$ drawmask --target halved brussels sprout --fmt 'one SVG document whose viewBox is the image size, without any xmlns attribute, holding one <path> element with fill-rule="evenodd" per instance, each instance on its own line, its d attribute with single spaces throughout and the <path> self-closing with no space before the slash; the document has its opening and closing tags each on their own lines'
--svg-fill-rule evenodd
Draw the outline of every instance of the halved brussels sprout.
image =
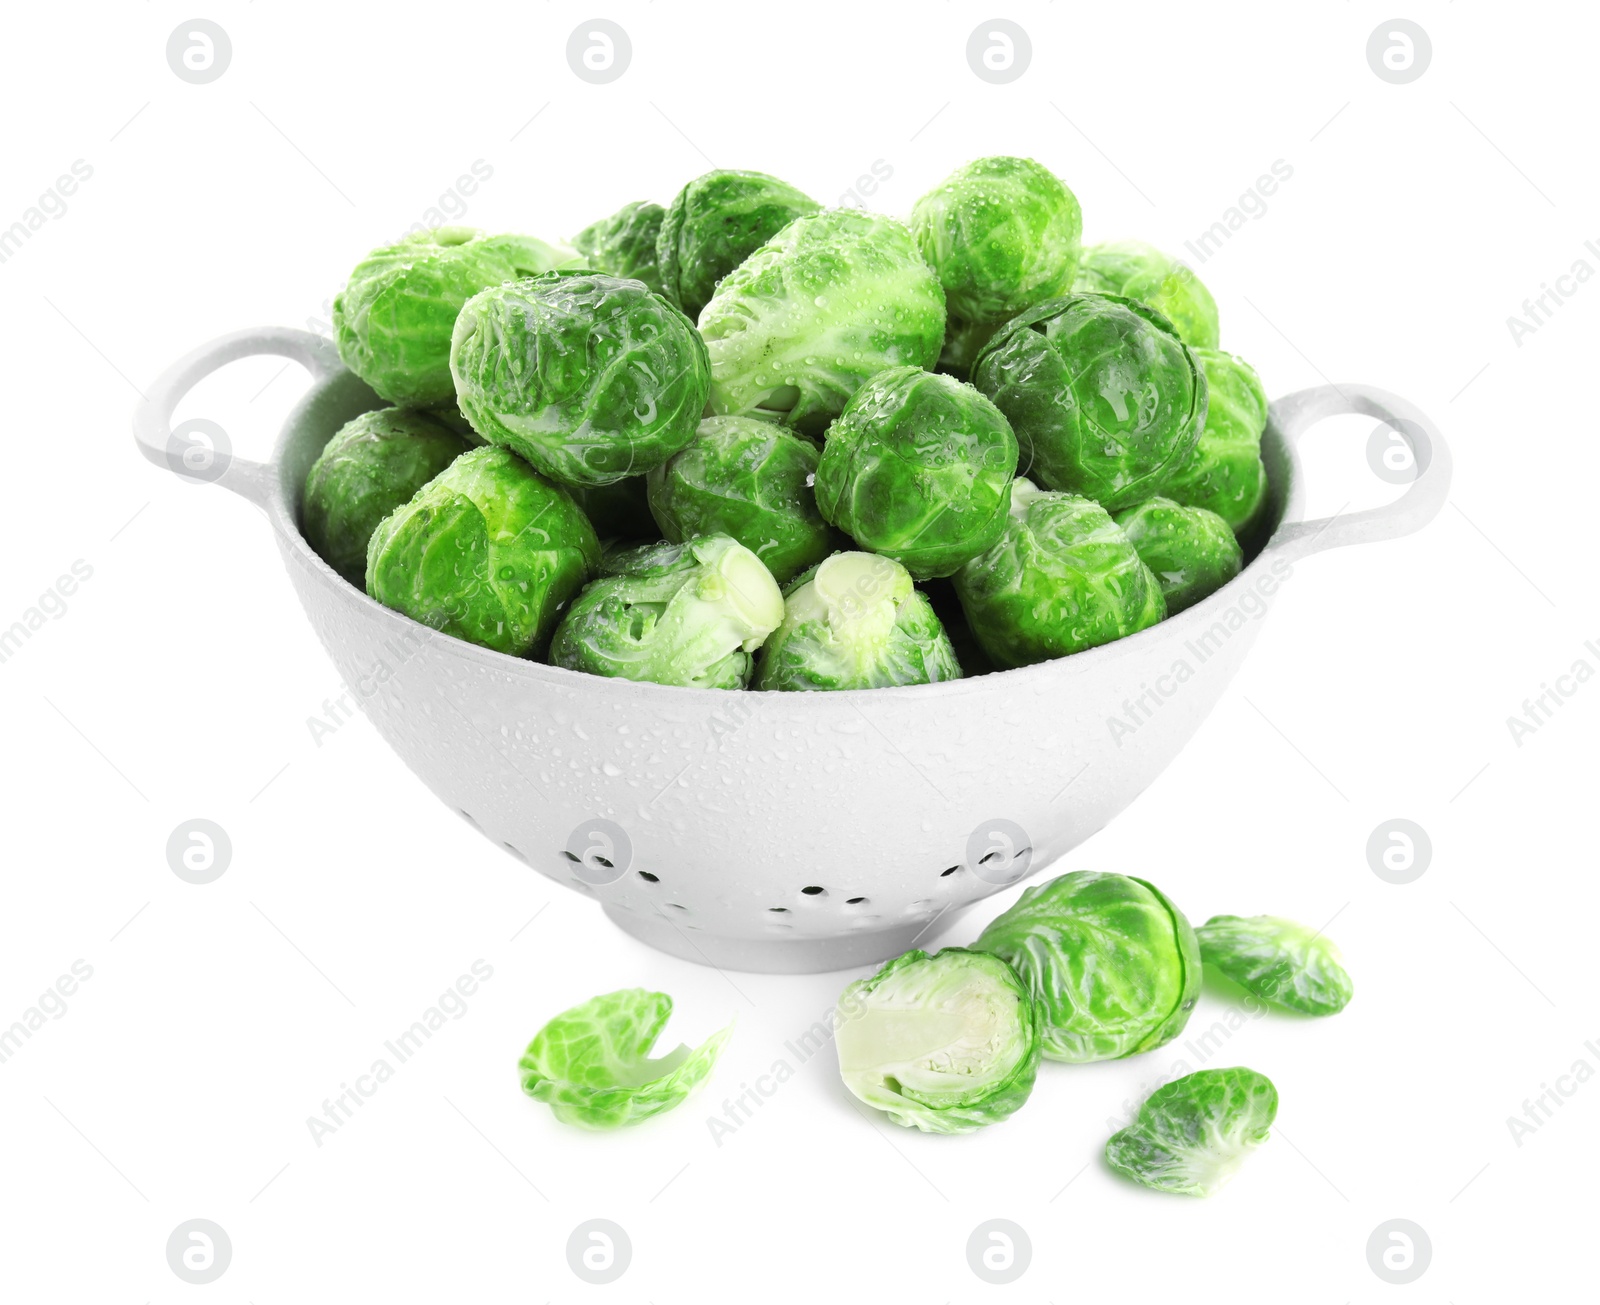
<svg viewBox="0 0 1600 1305">
<path fill-rule="evenodd" d="M 709 535 L 681 543 L 661 543 L 606 556 L 606 575 L 588 586 L 571 605 L 555 634 L 550 653 L 551 664 L 596 675 L 700 688 L 741 689 L 749 681 L 753 653 L 783 619 L 783 600 L 778 586 L 758 557 L 727 535 Z"/>
<path fill-rule="evenodd" d="M 1230 1180 L 1249 1152 L 1266 1140 L 1278 1108 L 1278 1093 L 1270 1080 L 1252 1069 L 1242 1067 L 1199 1071 L 1176 1080 L 1157 1090 L 1143 1103 L 1133 1123 L 1108 1139 L 1106 1159 L 1114 1170 L 1143 1185 L 1161 1191 L 1204 1197 L 1216 1192 Z"/>
<path fill-rule="evenodd" d="M 1074 872 L 1025 890 L 1017 902 L 989 924 L 973 946 L 997 955 L 1014 967 L 1038 1007 L 1044 1057 L 1074 1063 L 1118 1058 L 1153 1050 L 1180 1034 L 1199 996 L 1202 964 L 1194 931 L 1183 913 L 1155 887 L 1144 880 L 1113 874 Z"/>
<path fill-rule="evenodd" d="M 307 474 L 302 495 L 302 520 L 306 539 L 325 561 L 355 586 L 364 586 L 368 542 L 379 523 L 470 447 L 467 442 L 428 415 L 399 408 L 388 408 L 364 413 L 347 423 L 329 440 Z"/>
<path fill-rule="evenodd" d="M 1167 613 L 1160 585 L 1125 534 L 1100 504 L 1076 495 L 1044 492 L 1021 476 L 1012 482 L 1009 516 L 997 544 L 964 564 L 952 577 L 970 628 L 990 660 L 1002 670 L 1060 657 L 1124 637 L 1161 621 Z"/>
<path fill-rule="evenodd" d="M 1238 575 L 1243 565 L 1242 551 L 1230 527 L 1220 516 L 1205 509 L 1182 506 L 1169 498 L 1157 497 L 1115 514 L 1115 519 L 1159 582 L 1169 617 L 1192 606 Z"/>
<path fill-rule="evenodd" d="M 1007 1118 L 1026 1102 L 1035 1081 L 1040 1052 L 1035 1017 L 1027 993 L 1010 967 L 990 954 L 949 947 L 933 955 L 915 949 L 891 961 L 871 977 L 851 984 L 840 997 L 835 1020 L 835 1041 L 843 1082 L 851 1093 L 898 1124 L 931 1133 L 964 1134 Z"/>
<path fill-rule="evenodd" d="M 522 1090 L 531 1097 L 550 1105 L 558 1120 L 590 1130 L 606 1130 L 639 1123 L 678 1106 L 709 1074 L 732 1031 L 731 1025 L 711 1035 L 694 1050 L 683 1044 L 664 1056 L 650 1060 L 650 1052 L 671 1015 L 673 1004 L 669 995 L 637 988 L 600 995 L 553 1018 L 536 1034 L 519 1062 Z"/>
<path fill-rule="evenodd" d="M 710 373 L 705 346 L 688 319 L 639 282 L 596 273 L 551 273 L 486 289 L 468 301 L 456 321 L 450 359 L 461 410 L 483 438 L 514 451 L 559 483 L 600 486 L 646 472 L 689 443 L 706 401 Z"/>
<path fill-rule="evenodd" d="M 574 238 L 573 244 L 592 269 L 613 276 L 641 281 L 654 293 L 662 294 L 663 288 L 657 253 L 657 240 L 665 213 L 663 206 L 652 202 L 636 201 L 625 205 L 611 216 L 591 224 Z"/>
<path fill-rule="evenodd" d="M 488 286 L 582 263 L 572 250 L 520 235 L 491 236 L 470 227 L 448 226 L 412 234 L 397 243 L 374 250 L 354 270 L 333 305 L 333 326 L 338 351 L 346 366 L 387 401 L 412 407 L 426 407 L 448 402 L 455 396 L 450 366 L 451 334 L 459 311 L 470 298 Z"/>
<path fill-rule="evenodd" d="M 817 471 L 819 454 L 814 443 L 774 424 L 741 416 L 708 417 L 699 424 L 694 441 L 648 475 L 650 509 L 666 538 L 676 542 L 702 534 L 721 533 L 732 536 L 758 555 L 781 585 L 828 556 L 838 540 L 818 509 L 810 484 Z"/>
<path fill-rule="evenodd" d="M 907 570 L 891 559 L 860 552 L 845 552 L 832 555 L 786 590 L 784 620 L 764 644 L 754 684 L 760 690 L 844 690 L 939 682 L 962 677 L 954 651 L 926 596 L 916 589 Z"/>
<path fill-rule="evenodd" d="M 1168 480 L 1161 492 L 1180 503 L 1207 509 L 1222 517 L 1237 534 L 1242 534 L 1258 514 L 1265 501 L 1267 476 L 1260 449 L 1269 409 L 1266 392 L 1255 370 L 1240 357 L 1213 350 L 1197 348 L 1194 352 L 1207 377 L 1208 405 L 1203 431 L 1193 451 Z"/>
<path fill-rule="evenodd" d="M 1310 1015 L 1332 1015 L 1344 1009 L 1353 994 L 1353 983 L 1342 965 L 1338 948 L 1325 936 L 1293 921 L 1271 916 L 1241 917 L 1224 915 L 1213 917 L 1196 930 L 1202 960 L 1259 998 Z"/>
<path fill-rule="evenodd" d="M 913 206 L 910 224 L 922 254 L 938 273 L 951 315 L 969 323 L 998 323 L 1042 301 L 1070 291 L 1080 254 L 1081 212 L 1075 196 L 1053 173 L 1031 159 L 991 156 L 960 167 Z"/>
<path fill-rule="evenodd" d="M 366 589 L 374 599 L 444 633 L 513 655 L 537 654 L 547 640 L 563 606 L 580 589 L 599 562 L 599 545 L 592 527 L 568 495 L 503 448 L 485 447 L 464 453 L 375 528 L 367 552 Z"/>
<path fill-rule="evenodd" d="M 1020 445 L 1022 472 L 1050 488 L 1082 494 L 1115 511 L 1158 493 L 1195 448 L 1206 418 L 1207 393 L 1205 373 L 1162 316 L 1135 300 L 1106 295 L 1075 294 L 1042 303 L 1006 323 L 982 350 L 974 367 L 974 383 L 1008 417 Z"/>
<path fill-rule="evenodd" d="M 665 214 L 658 237 L 657 254 L 665 296 L 691 318 L 696 320 L 724 277 L 797 217 L 817 212 L 821 205 L 779 178 L 761 172 L 717 169 L 691 181 L 677 194 Z"/>
<path fill-rule="evenodd" d="M 1004 528 L 1018 455 L 1016 440 L 1003 414 L 978 391 L 949 377 L 911 366 L 883 370 L 859 388 L 829 430 L 816 474 L 815 499 L 823 517 L 851 535 L 864 548 L 899 561 L 918 580 L 948 576 L 970 558 L 993 546 Z"/>
<path fill-rule="evenodd" d="M 939 355 L 945 327 L 944 297 L 936 277 L 918 253 L 906 228 L 889 218 L 854 210 L 831 210 L 797 218 L 725 277 L 700 315 L 699 328 L 710 350 L 712 378 L 711 405 L 714 413 L 762 417 L 819 437 L 863 381 L 885 368 L 902 365 L 932 367 Z"/>
<path fill-rule="evenodd" d="M 1213 297 L 1191 268 L 1143 241 L 1128 240 L 1103 243 L 1083 249 L 1074 290 L 1123 296 L 1143 302 L 1170 321 L 1183 342 L 1193 348 L 1216 349 L 1219 339 L 1218 311 Z"/>
</svg>

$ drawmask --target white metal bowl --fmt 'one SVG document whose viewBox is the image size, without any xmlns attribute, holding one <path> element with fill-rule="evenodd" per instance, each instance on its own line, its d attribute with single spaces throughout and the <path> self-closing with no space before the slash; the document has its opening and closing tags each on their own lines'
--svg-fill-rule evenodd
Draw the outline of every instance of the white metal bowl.
<svg viewBox="0 0 1600 1305">
<path fill-rule="evenodd" d="M 135 412 L 134 435 L 147 458 L 180 473 L 213 480 L 265 509 L 295 589 L 326 650 L 379 732 L 439 797 L 489 838 L 552 879 L 596 898 L 614 922 L 649 944 L 683 958 L 735 969 L 804 973 L 866 964 L 904 951 L 939 918 L 1045 867 L 1104 826 L 1151 782 L 1187 742 L 1242 662 L 1276 591 L 1301 558 L 1323 549 L 1402 536 L 1423 527 L 1443 507 L 1451 474 L 1448 451 L 1430 421 L 1406 401 L 1363 385 L 1318 386 L 1276 401 L 1262 444 L 1270 482 L 1267 540 L 1237 579 L 1189 610 L 1124 640 L 1056 661 L 939 685 L 831 693 L 727 693 L 592 677 L 490 651 L 434 632 L 368 598 L 318 558 L 299 530 L 300 489 L 311 462 L 342 423 L 381 402 L 341 364 L 331 343 L 307 332 L 271 328 L 235 333 L 207 343 L 166 371 Z M 311 371 L 312 387 L 284 424 L 270 463 L 195 452 L 199 444 L 170 428 L 175 405 L 201 378 L 234 359 L 261 354 L 289 356 Z M 1389 423 L 1411 446 L 1418 476 L 1399 499 L 1381 508 L 1306 522 L 1295 443 L 1315 421 L 1348 412 Z"/>
</svg>

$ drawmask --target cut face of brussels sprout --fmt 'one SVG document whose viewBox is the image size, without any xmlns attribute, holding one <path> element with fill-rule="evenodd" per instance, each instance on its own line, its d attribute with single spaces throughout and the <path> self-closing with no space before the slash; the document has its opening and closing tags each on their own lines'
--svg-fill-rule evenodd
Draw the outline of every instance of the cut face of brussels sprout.
<svg viewBox="0 0 1600 1305">
<path fill-rule="evenodd" d="M 909 572 L 889 558 L 858 552 L 837 553 L 803 576 L 786 592 L 783 622 L 764 645 L 754 687 L 763 690 L 843 690 L 938 682 L 960 678 L 962 672 L 950 643 L 927 598 L 914 588 Z"/>
<path fill-rule="evenodd" d="M 1195 934 L 1187 919 L 1166 897 L 1146 881 L 1114 874 L 1075 872 L 1026 890 L 1012 907 L 988 925 L 974 946 L 1005 959 L 1023 980 L 1039 1011 L 1044 1057 L 1057 1061 L 1082 1062 L 1118 1058 L 1156 1049 L 1181 1033 L 1197 1000 L 1201 981 L 1201 962 Z"/>
<path fill-rule="evenodd" d="M 1100 505 L 1076 495 L 1044 492 L 1020 477 L 1012 484 L 1010 512 L 998 543 L 962 566 L 952 577 L 968 623 L 989 659 L 1001 669 L 1032 664 L 1116 640 L 1160 621 L 1167 614 L 1159 583 L 1124 533 Z"/>
<path fill-rule="evenodd" d="M 811 485 L 818 463 L 818 450 L 810 441 L 774 424 L 747 417 L 710 417 L 700 423 L 693 442 L 648 475 L 650 508 L 666 539 L 676 542 L 699 535 L 718 533 L 730 535 L 758 555 L 780 585 L 827 556 L 838 541 L 818 509 Z"/>
<path fill-rule="evenodd" d="M 893 219 L 854 210 L 832 210 L 798 218 L 726 276 L 700 315 L 699 326 L 710 351 L 712 375 L 712 412 L 762 417 L 819 437 L 864 380 L 886 368 L 903 365 L 931 367 L 938 358 L 945 326 L 944 298 L 936 277 L 915 249 L 908 231 Z"/>
<path fill-rule="evenodd" d="M 1202 960 L 1259 998 L 1310 1015 L 1332 1015 L 1344 1009 L 1353 994 L 1353 983 L 1342 966 L 1338 948 L 1322 934 L 1292 921 L 1270 916 L 1244 917 L 1215 916 L 1196 931 Z"/>
<path fill-rule="evenodd" d="M 1030 159 L 992 156 L 963 166 L 914 205 L 910 225 L 922 254 L 938 273 L 951 315 L 965 322 L 994 324 L 1071 289 L 1080 254 L 1081 212 L 1074 194 L 1048 170 Z"/>
<path fill-rule="evenodd" d="M 369 539 L 381 520 L 402 505 L 469 447 L 467 442 L 426 415 L 402 409 L 390 408 L 361 414 L 335 433 L 310 469 L 303 488 L 302 519 L 305 536 L 320 556 L 351 583 L 363 588 Z"/>
<path fill-rule="evenodd" d="M 653 542 L 661 536 L 650 510 L 645 476 L 628 477 L 604 486 L 569 486 L 568 491 L 589 520 L 602 541 Z"/>
<path fill-rule="evenodd" d="M 441 632 L 519 657 L 538 652 L 547 641 L 562 607 L 582 586 L 599 561 L 599 546 L 592 527 L 564 490 L 550 483 L 505 449 L 486 447 L 463 454 L 380 524 L 372 535 L 367 555 L 366 590 L 375 600 Z"/>
<path fill-rule="evenodd" d="M 1049 488 L 1082 494 L 1114 511 L 1154 495 L 1191 454 L 1203 428 L 1207 406 L 1206 375 L 1163 317 L 1136 301 L 1113 296 L 1076 294 L 1043 303 L 1006 323 L 982 350 L 974 367 L 974 383 L 1008 418 L 1022 449 L 1021 470 Z"/>
<path fill-rule="evenodd" d="M 1118 513 L 1115 518 L 1159 583 L 1170 616 L 1197 603 L 1239 574 L 1243 564 L 1242 551 L 1229 525 L 1220 517 L 1206 509 L 1185 507 L 1167 498 L 1157 497 Z"/>
<path fill-rule="evenodd" d="M 593 1130 L 606 1130 L 639 1123 L 678 1106 L 709 1075 L 733 1029 L 725 1027 L 692 1050 L 686 1044 L 657 1059 L 648 1058 L 673 1009 L 672 999 L 666 994 L 631 988 L 598 996 L 555 1017 L 536 1034 L 519 1063 L 523 1092 L 549 1105 L 561 1122 Z"/>
<path fill-rule="evenodd" d="M 1178 502 L 1216 512 L 1239 535 L 1251 524 L 1266 500 L 1267 476 L 1259 451 L 1268 415 L 1268 399 L 1256 371 L 1241 358 L 1213 350 L 1193 350 L 1207 377 L 1208 405 L 1203 432 L 1193 452 L 1166 483 L 1162 493 Z"/>
<path fill-rule="evenodd" d="M 680 544 L 659 544 L 608 556 L 605 576 L 584 589 L 562 620 L 551 646 L 552 664 L 592 674 L 699 688 L 740 689 L 748 682 L 753 653 L 784 618 L 781 591 L 757 556 L 728 536 L 712 534 Z"/>
<path fill-rule="evenodd" d="M 881 371 L 858 390 L 828 432 L 816 477 L 815 498 L 823 516 L 868 549 L 899 561 L 918 580 L 950 575 L 964 562 L 994 545 L 1004 528 L 1018 453 L 1015 437 L 1000 410 L 970 386 L 913 366 Z"/>
<path fill-rule="evenodd" d="M 815 212 L 821 207 L 811 198 L 777 178 L 758 172 L 718 169 L 691 181 L 680 191 L 665 214 L 658 237 L 657 254 L 666 298 L 696 320 L 722 279 L 797 217 Z"/>
<path fill-rule="evenodd" d="M 1267 1138 L 1277 1112 L 1278 1094 L 1269 1078 L 1243 1067 L 1198 1071 L 1157 1089 L 1142 1105 L 1132 1125 L 1114 1134 L 1106 1145 L 1106 1158 L 1113 1169 L 1132 1180 L 1160 1191 L 1204 1197 L 1222 1188 L 1232 1177 L 1247 1155 Z"/>
<path fill-rule="evenodd" d="M 486 440 L 511 449 L 557 482 L 598 486 L 647 472 L 690 442 L 706 400 L 710 374 L 704 343 L 686 318 L 641 283 L 600 274 L 554 273 L 493 287 L 469 299 L 456 321 L 450 361 L 462 413 Z"/>
<path fill-rule="evenodd" d="M 613 276 L 641 281 L 655 294 L 663 291 L 656 246 L 665 211 L 658 203 L 636 201 L 625 205 L 616 213 L 587 227 L 574 239 L 573 244 L 592 269 Z"/>
<path fill-rule="evenodd" d="M 1195 273 L 1184 264 L 1143 241 L 1113 241 L 1085 248 L 1078 269 L 1074 290 L 1122 296 L 1143 302 L 1170 321 L 1180 338 L 1190 347 L 1216 349 L 1219 339 L 1218 313 L 1213 297 Z"/>
<path fill-rule="evenodd" d="M 333 326 L 339 354 L 346 366 L 389 402 L 418 408 L 449 402 L 455 394 L 450 369 L 451 335 L 458 313 L 469 298 L 491 285 L 581 263 L 574 251 L 526 236 L 492 236 L 468 227 L 444 227 L 411 235 L 397 244 L 375 250 L 355 268 L 333 306 Z"/>
<path fill-rule="evenodd" d="M 838 1003 L 835 1039 L 844 1086 L 863 1103 L 888 1114 L 895 1123 L 932 1133 L 966 1133 L 1007 1118 L 1025 1103 L 1033 1087 L 1039 1059 L 1039 1044 L 1028 996 L 1012 969 L 991 955 L 951 947 L 932 955 L 915 949 L 888 963 L 875 975 L 847 986 Z"/>
</svg>

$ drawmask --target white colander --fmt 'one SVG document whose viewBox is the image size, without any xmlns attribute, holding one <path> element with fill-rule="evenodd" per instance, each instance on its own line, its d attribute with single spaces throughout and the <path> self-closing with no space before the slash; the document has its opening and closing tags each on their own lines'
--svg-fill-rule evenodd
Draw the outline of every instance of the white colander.
<svg viewBox="0 0 1600 1305">
<path fill-rule="evenodd" d="M 1051 863 L 1105 825 L 1163 770 L 1209 712 L 1253 642 L 1274 592 L 1297 561 L 1317 550 L 1408 535 L 1430 521 L 1446 501 L 1450 455 L 1431 422 L 1407 402 L 1361 384 L 1310 388 L 1275 402 L 1262 445 L 1270 482 L 1268 541 L 1235 580 L 1191 609 L 1131 637 L 1065 659 L 940 685 L 829 693 L 729 693 L 598 678 L 507 656 L 438 634 L 371 600 L 319 559 L 299 531 L 299 494 L 307 470 L 330 436 L 350 418 L 381 403 L 319 336 L 285 328 L 238 332 L 206 344 L 167 370 L 135 412 L 134 435 L 147 458 L 188 476 L 213 480 L 264 508 L 309 621 L 377 729 L 425 784 L 483 834 L 543 874 L 595 898 L 613 921 L 645 942 L 683 958 L 736 969 L 799 973 L 863 965 L 904 951 L 942 913 L 972 903 Z M 311 389 L 286 421 L 268 464 L 218 454 L 169 424 L 177 402 L 203 377 L 230 361 L 256 354 L 286 355 L 311 371 Z M 1315 421 L 1348 412 L 1387 422 L 1410 446 L 1418 475 L 1399 500 L 1377 509 L 1306 523 L 1295 442 Z"/>
</svg>

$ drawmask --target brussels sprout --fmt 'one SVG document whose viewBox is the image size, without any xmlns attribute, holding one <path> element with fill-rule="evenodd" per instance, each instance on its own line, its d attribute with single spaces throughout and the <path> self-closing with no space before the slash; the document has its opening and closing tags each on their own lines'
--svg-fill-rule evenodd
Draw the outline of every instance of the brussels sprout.
<svg viewBox="0 0 1600 1305">
<path fill-rule="evenodd" d="M 445 426 L 458 435 L 471 447 L 482 447 L 488 443 L 472 427 L 460 410 L 459 405 L 453 401 L 434 406 L 424 411 L 428 417 Z"/>
<path fill-rule="evenodd" d="M 1241 917 L 1223 915 L 1214 917 L 1196 930 L 1202 961 L 1262 999 L 1310 1015 L 1332 1015 L 1344 1009 L 1353 994 L 1353 983 L 1341 964 L 1338 948 L 1320 933 L 1292 921 L 1271 916 Z"/>
<path fill-rule="evenodd" d="M 1012 483 L 1009 514 L 1002 535 L 993 547 L 964 564 L 952 577 L 969 625 L 989 659 L 1002 670 L 1066 655 L 1124 637 L 1163 620 L 1167 612 L 1158 581 L 1105 509 L 1077 495 L 1044 492 L 1020 476 Z"/>
<path fill-rule="evenodd" d="M 1243 563 L 1242 551 L 1231 529 L 1221 517 L 1205 509 L 1185 507 L 1167 498 L 1157 497 L 1116 514 L 1115 519 L 1159 583 L 1168 615 L 1174 615 L 1198 602 L 1239 574 Z"/>
<path fill-rule="evenodd" d="M 891 961 L 871 977 L 850 984 L 840 996 L 835 1021 L 835 1041 L 843 1084 L 862 1102 L 886 1113 L 897 1124 L 930 1133 L 963 1134 L 1007 1118 L 1026 1102 L 1035 1080 L 1040 1054 L 1035 1014 L 1022 984 L 1009 966 L 989 954 L 949 947 L 933 955 L 915 949 Z"/>
<path fill-rule="evenodd" d="M 1202 1070 L 1176 1080 L 1157 1090 L 1143 1103 L 1133 1123 L 1108 1139 L 1105 1156 L 1112 1169 L 1137 1182 L 1160 1191 L 1205 1197 L 1220 1189 L 1230 1180 L 1248 1153 L 1266 1139 L 1277 1112 L 1278 1094 L 1270 1080 L 1252 1069 L 1241 1068 Z"/>
<path fill-rule="evenodd" d="M 1184 343 L 1193 348 L 1216 348 L 1219 340 L 1218 312 L 1213 297 L 1191 268 L 1145 242 L 1130 240 L 1103 243 L 1085 248 L 1078 268 L 1074 290 L 1123 296 L 1145 303 L 1168 320 Z"/>
<path fill-rule="evenodd" d="M 916 590 L 906 569 L 888 558 L 860 552 L 839 552 L 799 578 L 785 593 L 784 620 L 763 647 L 754 687 L 761 690 L 843 690 L 939 682 L 960 678 L 962 673 L 947 635 L 925 595 Z"/>
<path fill-rule="evenodd" d="M 854 210 L 832 210 L 798 218 L 726 276 L 700 315 L 699 328 L 710 350 L 712 378 L 711 405 L 715 413 L 763 417 L 819 437 L 860 385 L 879 370 L 900 365 L 931 367 L 939 356 L 945 325 L 943 295 L 935 276 L 916 251 L 908 231 L 893 219 Z"/>
<path fill-rule="evenodd" d="M 679 543 L 656 544 L 607 556 L 607 575 L 588 586 L 569 609 L 552 640 L 551 663 L 590 674 L 701 688 L 740 689 L 749 681 L 753 653 L 783 619 L 783 600 L 778 586 L 758 557 L 727 535 L 710 535 Z"/>
<path fill-rule="evenodd" d="M 1156 494 L 1193 451 L 1206 419 L 1207 393 L 1204 371 L 1164 318 L 1139 302 L 1114 296 L 1075 294 L 1043 303 L 1007 322 L 982 350 L 974 367 L 974 382 L 1008 417 L 1021 448 L 1023 471 L 1049 488 L 1087 495 L 1114 511 Z"/>
<path fill-rule="evenodd" d="M 537 653 L 548 639 L 564 604 L 580 589 L 599 560 L 599 546 L 592 527 L 563 489 L 551 484 L 506 450 L 486 446 L 461 455 L 406 503 L 381 522 L 372 535 L 367 556 L 366 589 L 374 599 L 444 633 L 511 655 Z"/>
<path fill-rule="evenodd" d="M 345 365 L 388 402 L 421 408 L 451 401 L 454 393 L 450 364 L 451 333 L 460 309 L 474 295 L 487 287 L 581 262 L 572 250 L 520 235 L 491 236 L 469 227 L 449 226 L 413 234 L 395 244 L 375 250 L 355 268 L 333 305 L 333 325 L 338 352 Z"/>
<path fill-rule="evenodd" d="M 686 1044 L 655 1060 L 648 1057 L 674 1009 L 668 994 L 629 988 L 596 997 L 553 1018 L 535 1035 L 519 1063 L 523 1092 L 550 1105 L 558 1121 L 588 1129 L 603 1130 L 636 1124 L 674 1108 L 708 1077 L 732 1030 L 731 1025 L 712 1035 L 692 1051 Z"/>
<path fill-rule="evenodd" d="M 1017 903 L 990 923 L 973 946 L 997 955 L 1013 966 L 1038 1006 L 1045 1058 L 1078 1063 L 1119 1058 L 1159 1048 L 1181 1033 L 1199 996 L 1202 966 L 1194 929 L 1173 903 L 1147 881 L 1114 874 L 1073 872 L 1024 891 Z"/>
<path fill-rule="evenodd" d="M 700 422 L 694 442 L 648 474 L 649 505 L 664 536 L 675 542 L 703 534 L 729 534 L 758 555 L 780 585 L 828 556 L 837 540 L 819 511 L 810 485 L 818 466 L 818 450 L 810 441 L 770 423 L 743 417 L 710 417 Z"/>
<path fill-rule="evenodd" d="M 797 217 L 818 211 L 820 204 L 780 179 L 758 172 L 718 169 L 689 182 L 673 200 L 662 221 L 657 241 L 657 257 L 666 298 L 695 320 L 724 277 Z"/>
<path fill-rule="evenodd" d="M 1004 416 L 978 391 L 949 377 L 909 366 L 881 371 L 856 391 L 828 432 L 816 476 L 815 497 L 823 517 L 851 535 L 862 547 L 897 560 L 918 580 L 951 575 L 963 562 L 993 546 L 1004 530 L 1018 453 L 1016 440 Z"/>
<path fill-rule="evenodd" d="M 363 587 L 368 543 L 379 522 L 404 503 L 469 447 L 468 443 L 426 415 L 395 407 L 363 413 L 346 424 L 329 440 L 307 474 L 302 495 L 302 519 L 305 536 L 320 556 L 351 583 Z"/>
<path fill-rule="evenodd" d="M 922 584 L 918 590 L 926 595 L 935 614 L 948 637 L 964 678 L 970 678 L 992 673 L 997 670 L 979 644 L 967 620 L 954 585 L 950 579 L 935 579 Z"/>
<path fill-rule="evenodd" d="M 1258 375 L 1245 360 L 1216 350 L 1193 350 L 1207 377 L 1208 406 L 1202 434 L 1192 454 L 1168 480 L 1162 492 L 1179 503 L 1207 509 L 1222 517 L 1238 535 L 1244 531 L 1264 504 L 1268 478 L 1259 451 L 1268 415 L 1268 399 Z"/>
<path fill-rule="evenodd" d="M 649 508 L 645 476 L 633 476 L 602 486 L 568 486 L 568 491 L 590 521 L 601 541 L 655 542 L 662 536 Z"/>
<path fill-rule="evenodd" d="M 640 280 L 654 293 L 662 294 L 663 288 L 656 246 L 665 211 L 660 205 L 652 202 L 636 201 L 625 205 L 613 215 L 592 224 L 574 237 L 573 244 L 592 269 L 612 276 Z"/>
<path fill-rule="evenodd" d="M 964 323 L 951 316 L 947 322 L 947 329 L 935 370 L 963 381 L 970 381 L 972 368 L 977 356 L 995 333 L 998 325 Z"/>
<path fill-rule="evenodd" d="M 1071 289 L 1080 254 L 1081 210 L 1073 193 L 1047 169 L 1030 159 L 992 156 L 965 165 L 916 202 L 909 222 L 924 258 L 934 267 L 944 288 L 950 313 L 965 322 L 994 324 Z"/>
<path fill-rule="evenodd" d="M 599 486 L 646 472 L 689 443 L 706 401 L 709 375 L 705 346 L 688 319 L 637 281 L 586 273 L 553 273 L 484 290 L 467 302 L 456 322 L 450 358 L 461 409 L 476 430 L 491 442 L 508 447 L 558 482 Z"/>
</svg>

